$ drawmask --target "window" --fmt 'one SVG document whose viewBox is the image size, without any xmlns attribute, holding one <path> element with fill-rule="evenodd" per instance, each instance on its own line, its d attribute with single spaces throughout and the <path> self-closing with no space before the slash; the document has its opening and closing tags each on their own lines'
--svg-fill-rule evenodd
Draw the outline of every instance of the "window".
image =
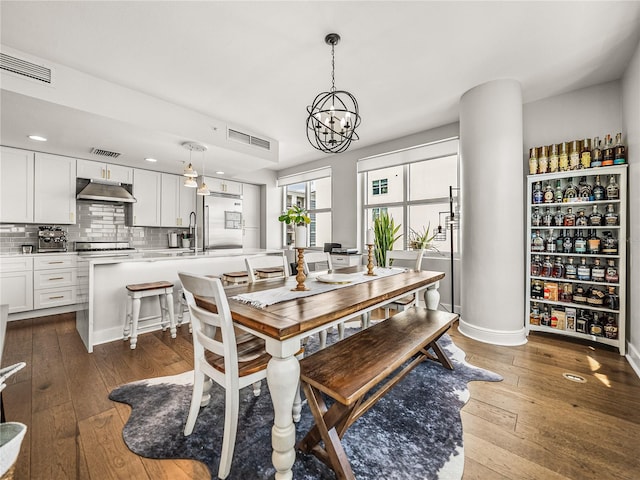
<svg viewBox="0 0 640 480">
<path fill-rule="evenodd" d="M 372 195 L 376 195 L 387 194 L 388 192 L 388 179 L 381 179 L 377 180 L 373 180 L 372 183 Z"/>
</svg>

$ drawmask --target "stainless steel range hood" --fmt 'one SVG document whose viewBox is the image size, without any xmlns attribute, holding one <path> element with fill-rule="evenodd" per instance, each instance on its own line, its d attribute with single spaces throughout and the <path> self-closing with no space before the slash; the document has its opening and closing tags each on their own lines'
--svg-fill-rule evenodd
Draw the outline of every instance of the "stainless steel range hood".
<svg viewBox="0 0 640 480">
<path fill-rule="evenodd" d="M 107 183 L 94 180 L 90 180 L 88 184 L 77 194 L 77 200 L 83 200 L 102 201 L 120 203 L 133 203 L 137 201 L 130 192 L 125 189 L 121 184 L 115 183 Z"/>
</svg>

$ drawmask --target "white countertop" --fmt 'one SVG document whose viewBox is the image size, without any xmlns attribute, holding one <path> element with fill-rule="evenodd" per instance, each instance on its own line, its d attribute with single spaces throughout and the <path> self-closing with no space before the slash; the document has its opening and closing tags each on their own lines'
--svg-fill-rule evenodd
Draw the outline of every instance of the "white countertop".
<svg viewBox="0 0 640 480">
<path fill-rule="evenodd" d="M 277 253 L 281 250 L 271 249 L 257 249 L 253 248 L 243 249 L 224 249 L 208 250 L 204 252 L 200 251 L 196 254 L 191 250 L 186 248 L 167 248 L 163 249 L 138 249 L 124 256 L 114 257 L 92 257 L 88 256 L 84 257 L 96 264 L 101 263 L 116 263 L 136 261 L 152 261 L 176 258 L 176 257 L 185 258 L 218 257 L 229 256 L 255 255 L 269 253 Z M 0 254 L 0 258 L 33 257 L 38 257 L 62 255 L 78 255 L 77 251 L 70 251 L 66 252 L 36 253 L 27 254 L 17 253 L 6 253 Z"/>
</svg>

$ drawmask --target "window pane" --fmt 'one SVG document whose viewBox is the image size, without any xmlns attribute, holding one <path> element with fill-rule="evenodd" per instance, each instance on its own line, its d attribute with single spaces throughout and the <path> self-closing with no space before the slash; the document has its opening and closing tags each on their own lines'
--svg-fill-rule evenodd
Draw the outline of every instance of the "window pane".
<svg viewBox="0 0 640 480">
<path fill-rule="evenodd" d="M 330 243 L 332 238 L 331 225 L 331 212 L 322 212 L 320 213 L 314 213 L 310 214 L 311 222 L 309 225 L 309 246 L 313 247 L 324 246 L 324 243 Z"/>
<path fill-rule="evenodd" d="M 310 188 L 310 205 L 309 209 L 318 209 L 331 208 L 331 177 L 327 177 L 322 179 L 311 181 L 309 182 Z"/>
<path fill-rule="evenodd" d="M 305 191 L 306 183 L 301 183 L 297 184 L 291 184 L 286 187 L 286 208 L 289 208 L 293 206 L 298 206 L 306 208 Z"/>
<path fill-rule="evenodd" d="M 451 252 L 450 241 L 450 231 L 446 223 L 447 218 L 449 215 L 449 202 L 445 203 L 420 205 L 414 205 L 409 207 L 409 227 L 418 232 L 423 232 L 429 225 L 429 230 L 430 234 L 436 233 L 439 225 L 442 225 L 442 231 L 446 236 L 445 240 L 435 241 L 432 243 L 440 252 L 447 253 Z M 454 228 L 453 232 L 454 240 L 454 252 L 458 252 L 459 230 Z"/>
<path fill-rule="evenodd" d="M 385 211 L 392 217 L 396 226 L 400 225 L 397 235 L 401 235 L 403 230 L 402 228 L 402 224 L 404 220 L 403 215 L 403 207 L 375 207 L 373 208 L 366 209 L 367 221 L 367 228 L 373 228 L 374 220 L 375 216 Z M 394 244 L 393 249 L 396 250 L 404 250 L 404 238 L 401 236 Z"/>
<path fill-rule="evenodd" d="M 396 166 L 383 169 L 371 171 L 366 173 L 367 187 L 367 193 L 366 200 L 367 204 L 374 204 L 400 202 L 403 201 L 404 192 L 403 171 L 403 166 Z"/>
<path fill-rule="evenodd" d="M 433 198 L 449 197 L 449 186 L 457 187 L 457 156 L 449 156 L 410 164 L 409 169 L 409 186 L 410 200 L 419 200 Z"/>
</svg>

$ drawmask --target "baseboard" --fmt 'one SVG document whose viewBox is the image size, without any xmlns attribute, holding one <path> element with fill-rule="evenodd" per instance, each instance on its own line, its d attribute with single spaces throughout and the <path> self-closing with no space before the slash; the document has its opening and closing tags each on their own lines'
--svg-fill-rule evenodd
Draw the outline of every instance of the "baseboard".
<svg viewBox="0 0 640 480">
<path fill-rule="evenodd" d="M 630 342 L 627 346 L 627 351 L 626 358 L 638 377 L 640 378 L 640 351 L 633 346 Z"/>
<path fill-rule="evenodd" d="M 481 342 L 495 345 L 506 346 L 515 346 L 522 345 L 527 343 L 526 330 L 524 327 L 514 331 L 509 331 L 489 329 L 469 324 L 460 317 L 458 329 L 462 334 L 468 337 Z"/>
</svg>

